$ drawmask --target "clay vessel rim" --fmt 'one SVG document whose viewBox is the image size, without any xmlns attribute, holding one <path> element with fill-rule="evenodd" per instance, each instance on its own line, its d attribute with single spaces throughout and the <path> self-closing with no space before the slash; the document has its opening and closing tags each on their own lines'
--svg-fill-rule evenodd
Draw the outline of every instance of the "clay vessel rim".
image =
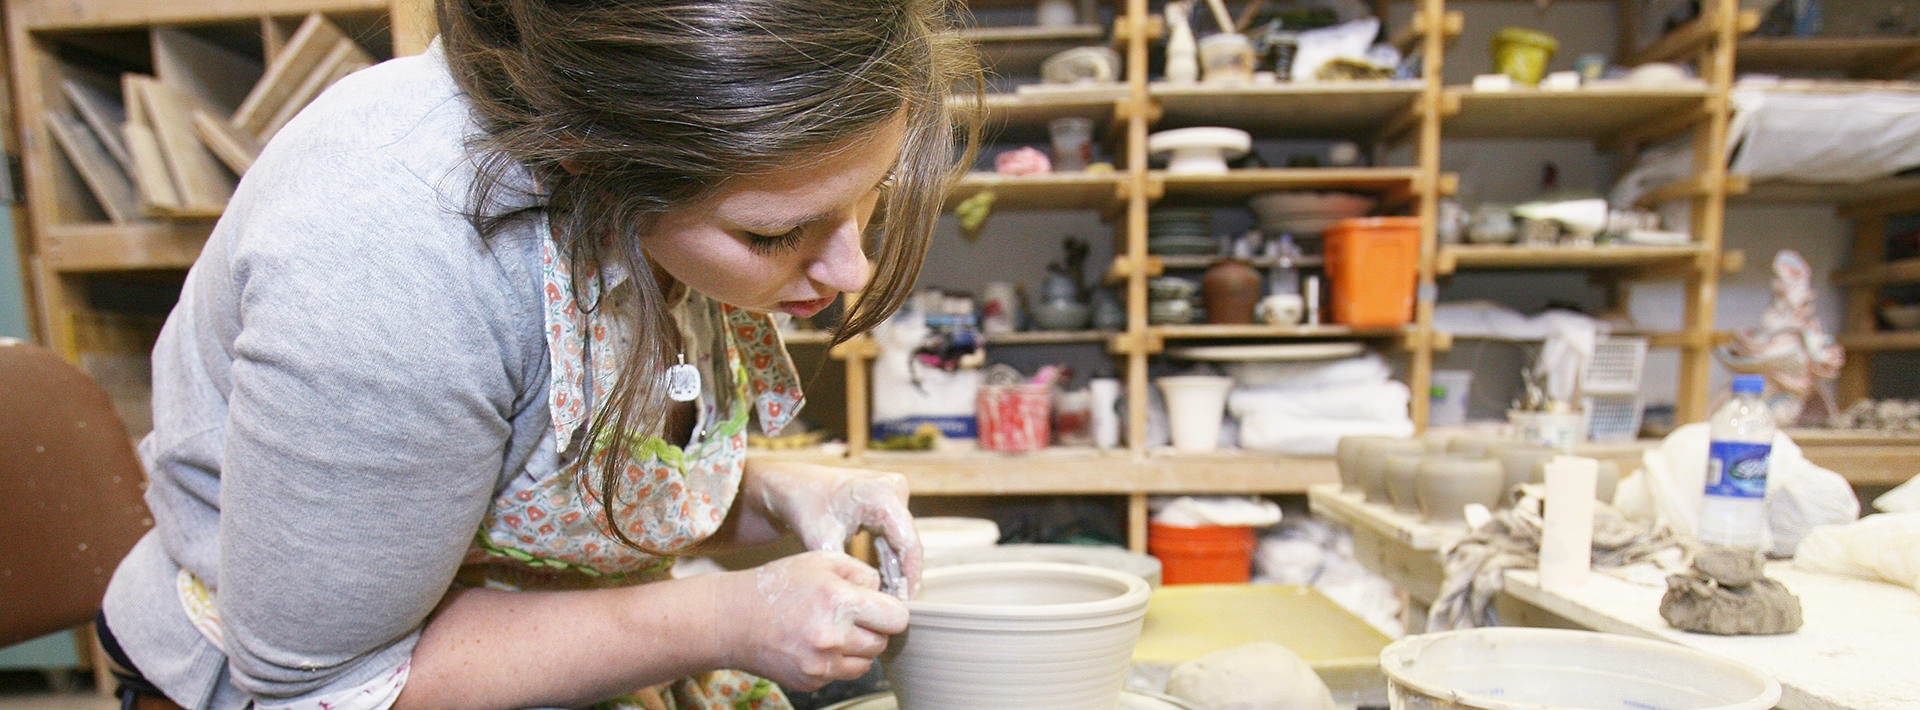
<svg viewBox="0 0 1920 710">
<path fill-rule="evenodd" d="M 1064 619 L 1143 614 L 1151 589 L 1146 580 L 1134 574 L 1084 564 L 1049 562 L 980 562 L 950 565 L 926 570 L 921 587 L 928 590 L 948 578 L 1031 580 L 1043 577 L 1114 588 L 1117 592 L 1111 596 L 1093 601 L 1050 604 L 986 604 L 915 599 L 906 602 L 912 617 L 952 617 L 974 619 Z"/>
</svg>

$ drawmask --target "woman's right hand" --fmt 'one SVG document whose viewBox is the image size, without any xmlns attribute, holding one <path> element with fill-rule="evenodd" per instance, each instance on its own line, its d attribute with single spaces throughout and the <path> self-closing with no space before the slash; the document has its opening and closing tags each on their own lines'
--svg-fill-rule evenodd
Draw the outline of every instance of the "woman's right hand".
<svg viewBox="0 0 1920 710">
<path fill-rule="evenodd" d="M 814 551 L 783 558 L 751 570 L 733 573 L 727 587 L 729 596 L 719 609 L 738 621 L 728 659 L 730 667 L 759 675 L 788 688 L 809 692 L 831 681 L 861 677 L 887 645 L 888 637 L 906 629 L 909 614 L 904 602 L 879 591 L 879 573 L 844 553 Z"/>
</svg>

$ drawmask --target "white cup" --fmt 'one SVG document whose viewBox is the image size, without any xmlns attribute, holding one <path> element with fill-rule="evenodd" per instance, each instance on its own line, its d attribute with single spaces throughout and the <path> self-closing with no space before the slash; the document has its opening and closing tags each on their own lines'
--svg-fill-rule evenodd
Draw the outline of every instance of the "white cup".
<svg viewBox="0 0 1920 710">
<path fill-rule="evenodd" d="M 1186 452 L 1205 452 L 1217 449 L 1227 395 L 1232 385 L 1232 378 L 1221 376 L 1192 375 L 1160 377 L 1155 381 L 1162 392 L 1168 414 L 1171 443 L 1176 450 Z"/>
<path fill-rule="evenodd" d="M 1299 325 L 1305 311 L 1305 298 L 1299 294 L 1282 293 L 1265 296 L 1256 306 L 1256 316 L 1260 321 L 1269 325 L 1284 326 Z"/>
</svg>

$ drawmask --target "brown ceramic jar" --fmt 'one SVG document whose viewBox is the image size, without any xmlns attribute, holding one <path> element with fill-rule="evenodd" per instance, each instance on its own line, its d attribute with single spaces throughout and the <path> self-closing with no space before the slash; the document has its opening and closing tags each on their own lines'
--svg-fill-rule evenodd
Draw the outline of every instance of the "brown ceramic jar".
<svg viewBox="0 0 1920 710">
<path fill-rule="evenodd" d="M 1228 258 L 1215 262 L 1204 274 L 1202 280 L 1202 293 L 1207 321 L 1214 324 L 1248 324 L 1254 321 L 1255 308 L 1262 295 L 1262 286 L 1260 272 L 1246 261 Z"/>
</svg>

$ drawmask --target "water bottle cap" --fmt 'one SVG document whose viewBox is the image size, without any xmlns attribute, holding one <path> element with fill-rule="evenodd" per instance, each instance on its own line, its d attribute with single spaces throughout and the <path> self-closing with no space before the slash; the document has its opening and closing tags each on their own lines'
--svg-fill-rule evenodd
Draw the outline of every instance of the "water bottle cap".
<svg viewBox="0 0 1920 710">
<path fill-rule="evenodd" d="M 1765 381 L 1763 375 L 1744 374 L 1734 376 L 1732 384 L 1732 391 L 1737 394 L 1761 394 L 1764 390 Z"/>
</svg>

